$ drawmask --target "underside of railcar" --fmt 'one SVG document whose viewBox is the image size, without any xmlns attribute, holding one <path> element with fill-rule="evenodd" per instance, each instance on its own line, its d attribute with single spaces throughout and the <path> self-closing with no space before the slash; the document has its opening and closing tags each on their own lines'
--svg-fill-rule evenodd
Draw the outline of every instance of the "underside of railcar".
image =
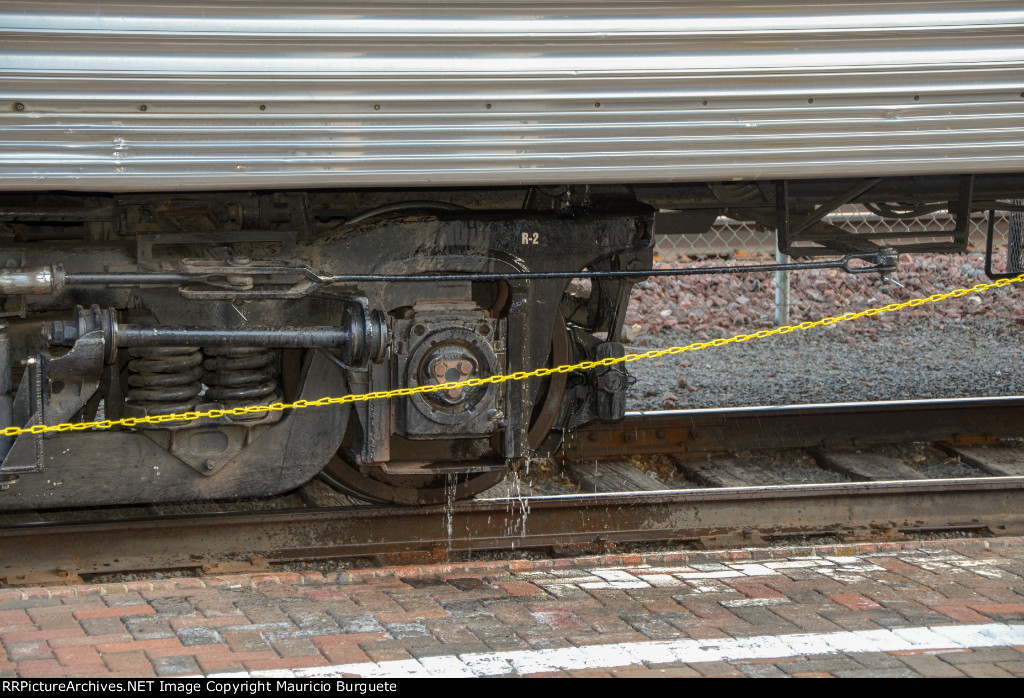
<svg viewBox="0 0 1024 698">
<path fill-rule="evenodd" d="M 889 274 L 902 252 L 965 250 L 972 212 L 1016 209 L 1024 178 L 1024 10 L 1013 2 L 718 3 L 634 3 L 622 10 L 601 2 L 515 6 L 481 0 L 464 6 L 309 2 L 283 11 L 270 2 L 180 3 L 172 8 L 126 0 L 84 11 L 78 3 L 0 3 L 0 424 L 0 510 L 262 496 L 287 491 L 322 473 L 335 487 L 372 500 L 420 504 L 478 493 L 547 447 L 549 436 L 591 421 L 621 419 L 630 378 L 621 364 L 528 376 L 532 371 L 623 357 L 623 322 L 632 286 L 652 274 L 654 239 L 703 233 L 721 215 L 776 231 L 781 252 L 857 273 Z M 853 231 L 834 225 L 828 214 L 849 203 L 895 219 L 948 210 L 948 228 L 923 234 Z"/>
</svg>

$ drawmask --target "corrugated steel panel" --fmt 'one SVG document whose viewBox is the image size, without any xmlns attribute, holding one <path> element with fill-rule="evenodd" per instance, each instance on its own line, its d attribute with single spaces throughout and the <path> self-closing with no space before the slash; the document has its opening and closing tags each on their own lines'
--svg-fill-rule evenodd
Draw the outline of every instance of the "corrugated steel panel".
<svg viewBox="0 0 1024 698">
<path fill-rule="evenodd" d="M 181 189 L 696 181 L 758 178 L 1024 171 L 1024 6 L 1003 0 L 833 3 L 753 2 L 487 2 L 223 2 L 181 1 L 169 6 L 148 2 L 0 2 L 0 187 L 7 190 L 59 189 L 120 191 Z"/>
</svg>

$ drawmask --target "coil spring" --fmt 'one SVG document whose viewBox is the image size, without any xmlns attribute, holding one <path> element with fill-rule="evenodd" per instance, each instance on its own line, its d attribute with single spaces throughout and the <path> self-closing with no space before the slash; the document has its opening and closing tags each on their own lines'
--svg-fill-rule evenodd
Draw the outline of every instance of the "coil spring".
<svg viewBox="0 0 1024 698">
<path fill-rule="evenodd" d="M 134 358 L 128 362 L 128 383 L 130 387 L 127 394 L 130 400 L 147 405 L 178 405 L 186 403 L 200 393 L 202 372 L 200 365 L 203 356 L 197 347 L 155 347 L 151 348 L 131 348 L 128 353 Z"/>
<path fill-rule="evenodd" d="M 243 402 L 257 400 L 274 392 L 277 388 L 276 351 L 263 348 L 208 348 L 203 351 L 208 357 L 203 364 L 204 371 L 203 380 L 207 386 L 206 397 L 217 402 Z"/>
</svg>

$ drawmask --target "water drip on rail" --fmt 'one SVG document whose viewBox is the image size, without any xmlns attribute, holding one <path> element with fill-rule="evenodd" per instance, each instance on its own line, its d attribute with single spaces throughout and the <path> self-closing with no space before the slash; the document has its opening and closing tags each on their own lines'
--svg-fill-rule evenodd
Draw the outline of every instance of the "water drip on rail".
<svg viewBox="0 0 1024 698">
<path fill-rule="evenodd" d="M 445 485 L 445 494 L 444 498 L 445 518 L 446 550 L 450 557 L 452 550 L 454 507 L 456 492 L 458 484 L 457 475 L 453 473 L 446 474 Z"/>
<path fill-rule="evenodd" d="M 512 469 L 507 477 L 509 482 L 506 512 L 507 512 L 506 521 L 505 537 L 517 537 L 526 538 L 526 523 L 530 510 L 528 497 L 523 496 L 522 482 L 516 469 Z M 526 465 L 526 474 L 529 474 L 529 460 Z"/>
</svg>

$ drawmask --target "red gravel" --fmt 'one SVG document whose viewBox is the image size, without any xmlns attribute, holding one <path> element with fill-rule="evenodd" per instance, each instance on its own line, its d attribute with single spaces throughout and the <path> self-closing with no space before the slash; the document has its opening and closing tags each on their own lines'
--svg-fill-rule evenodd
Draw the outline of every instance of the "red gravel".
<svg viewBox="0 0 1024 698">
<path fill-rule="evenodd" d="M 701 276 L 653 278 L 633 290 L 626 323 L 637 337 L 636 344 L 643 346 L 649 343 L 649 336 L 666 330 L 690 333 L 698 340 L 729 336 L 754 329 L 774 326 L 774 273 L 742 273 Z M 791 272 L 791 324 L 928 296 L 988 281 L 983 272 L 983 256 L 977 253 L 956 255 L 902 255 L 898 270 L 891 276 L 902 288 L 891 282 L 883 282 L 877 274 L 853 275 L 834 269 Z M 850 323 L 847 332 L 873 337 L 879 326 L 914 318 L 938 316 L 951 321 L 973 316 L 1010 318 L 1020 321 L 1024 316 L 1024 296 L 1018 288 L 996 290 L 879 316 L 870 322 Z M 722 259 L 657 263 L 656 268 L 684 265 L 688 267 L 737 266 L 772 263 L 774 259 L 750 257 L 732 260 Z"/>
</svg>

